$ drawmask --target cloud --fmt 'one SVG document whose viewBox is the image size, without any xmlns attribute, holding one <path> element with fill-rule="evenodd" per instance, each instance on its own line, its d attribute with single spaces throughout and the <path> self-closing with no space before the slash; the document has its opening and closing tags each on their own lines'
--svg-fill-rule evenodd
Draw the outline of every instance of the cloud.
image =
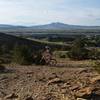
<svg viewBox="0 0 100 100">
<path fill-rule="evenodd" d="M 0 0 L 0 23 L 20 24 L 31 24 L 33 23 L 38 24 L 42 24 L 47 23 L 54 22 L 58 21 L 70 24 L 74 24 L 89 25 L 96 25 L 94 24 L 100 25 L 98 21 L 96 21 L 98 17 L 99 19 L 100 17 L 100 7 L 98 6 L 99 2 L 98 0 L 92 1 L 94 0 L 88 1 L 90 0 Z"/>
</svg>

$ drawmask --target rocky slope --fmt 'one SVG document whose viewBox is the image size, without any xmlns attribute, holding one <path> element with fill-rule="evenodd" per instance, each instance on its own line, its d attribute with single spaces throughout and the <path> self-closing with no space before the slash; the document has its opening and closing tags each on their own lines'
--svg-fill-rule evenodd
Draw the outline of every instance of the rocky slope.
<svg viewBox="0 0 100 100">
<path fill-rule="evenodd" d="M 27 66 L 11 65 L 6 65 L 6 70 L 5 70 L 2 72 L 0 72 L 0 100 L 100 100 L 100 75 L 91 68 L 78 68 L 58 67 L 40 66 L 34 66 L 36 65 L 31 66 Z"/>
<path fill-rule="evenodd" d="M 98 74 L 90 68 L 70 68 L 62 67 L 62 68 L 42 66 L 26 66 L 8 65 L 10 66 L 6 66 L 6 70 L 1 72 L 0 73 L 0 100 L 92 100 L 100 100 L 100 75 Z"/>
</svg>

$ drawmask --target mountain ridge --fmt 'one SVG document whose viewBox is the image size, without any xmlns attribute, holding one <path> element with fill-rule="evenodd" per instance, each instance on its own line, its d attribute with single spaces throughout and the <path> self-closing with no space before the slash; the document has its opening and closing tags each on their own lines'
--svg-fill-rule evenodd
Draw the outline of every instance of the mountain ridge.
<svg viewBox="0 0 100 100">
<path fill-rule="evenodd" d="M 4 24 L 0 24 L 0 29 L 18 29 L 16 28 L 20 29 L 18 28 L 23 29 L 23 28 L 30 29 L 39 29 L 43 30 L 41 29 L 54 30 L 61 30 L 74 29 L 100 29 L 100 26 L 88 26 L 76 25 L 72 25 L 58 22 L 53 22 L 53 23 L 41 25 L 28 26 L 20 25 L 16 25 Z"/>
</svg>

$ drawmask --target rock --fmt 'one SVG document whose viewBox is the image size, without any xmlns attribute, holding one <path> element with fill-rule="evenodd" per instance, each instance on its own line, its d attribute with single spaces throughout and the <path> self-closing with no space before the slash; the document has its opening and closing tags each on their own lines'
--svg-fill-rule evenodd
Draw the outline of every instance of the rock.
<svg viewBox="0 0 100 100">
<path fill-rule="evenodd" d="M 83 73 L 87 73 L 88 71 L 88 69 L 82 69 L 84 70 L 80 70 L 79 73 L 79 74 Z"/>
<path fill-rule="evenodd" d="M 91 96 L 94 89 L 93 87 L 86 87 L 81 89 L 75 93 L 75 96 L 81 98 L 87 98 Z"/>
<path fill-rule="evenodd" d="M 0 98 L 0 100 L 3 100 L 3 98 Z"/>
<path fill-rule="evenodd" d="M 51 93 L 47 93 L 49 94 L 46 94 L 44 99 L 37 99 L 40 100 L 57 100 L 57 97 Z"/>
<path fill-rule="evenodd" d="M 100 83 L 100 75 L 98 76 L 97 76 L 93 78 L 90 80 L 92 84 L 98 82 L 99 81 Z"/>
<path fill-rule="evenodd" d="M 63 88 L 63 89 L 67 87 L 67 83 L 64 83 L 61 88 Z"/>
<path fill-rule="evenodd" d="M 28 71 L 30 72 L 26 72 L 26 74 L 34 74 L 34 72 L 32 71 Z"/>
<path fill-rule="evenodd" d="M 72 100 L 69 98 L 70 97 L 64 96 L 60 99 L 63 100 Z"/>
<path fill-rule="evenodd" d="M 53 83 L 57 83 L 64 82 L 59 78 L 55 78 L 50 80 L 49 80 L 47 84 L 49 85 L 49 84 Z"/>
<path fill-rule="evenodd" d="M 76 86 L 72 86 L 70 89 L 73 91 L 79 89 L 79 86 L 75 85 Z"/>
<path fill-rule="evenodd" d="M 58 94 L 58 99 L 52 99 L 53 100 L 73 100 L 69 98 L 71 97 L 70 96 L 65 94 Z M 51 99 L 50 99 L 50 100 L 51 100 Z"/>
<path fill-rule="evenodd" d="M 51 73 L 48 77 L 49 80 L 53 79 L 58 77 L 56 73 Z"/>
<path fill-rule="evenodd" d="M 63 89 L 69 88 L 71 85 L 71 84 L 64 83 L 61 87 Z"/>
<path fill-rule="evenodd" d="M 81 98 L 77 98 L 77 100 L 86 100 L 88 99 Z"/>
<path fill-rule="evenodd" d="M 19 98 L 17 97 L 19 96 L 14 93 L 8 95 L 4 98 L 6 99 L 10 99 Z"/>
<path fill-rule="evenodd" d="M 28 97 L 24 100 L 32 100 L 34 99 L 30 96 L 31 97 Z"/>
<path fill-rule="evenodd" d="M 61 93 L 64 94 L 66 93 L 66 89 L 61 89 Z"/>
</svg>

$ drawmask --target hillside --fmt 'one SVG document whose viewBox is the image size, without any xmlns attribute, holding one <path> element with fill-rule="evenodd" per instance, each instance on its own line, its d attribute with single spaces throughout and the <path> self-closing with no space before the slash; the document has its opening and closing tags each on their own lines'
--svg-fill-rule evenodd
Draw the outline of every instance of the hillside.
<svg viewBox="0 0 100 100">
<path fill-rule="evenodd" d="M 55 43 L 57 44 L 43 42 L 35 40 L 30 40 L 19 37 L 14 36 L 2 33 L 0 33 L 0 45 L 3 45 L 9 48 L 10 49 L 12 49 L 13 48 L 15 44 L 24 45 L 28 45 L 29 47 L 35 49 L 33 50 L 38 50 L 44 48 L 44 46 L 48 45 L 49 46 L 52 48 L 56 48 L 60 49 L 64 46 L 67 47 L 67 44 L 66 46 L 62 44 L 59 44 Z"/>
<path fill-rule="evenodd" d="M 4 45 L 10 48 L 10 49 L 16 44 L 25 45 L 34 46 L 32 45 L 36 46 L 32 43 L 35 43 L 33 42 L 32 41 L 21 38 L 10 35 L 4 34 L 5 33 L 0 33 L 0 45 Z"/>
</svg>

